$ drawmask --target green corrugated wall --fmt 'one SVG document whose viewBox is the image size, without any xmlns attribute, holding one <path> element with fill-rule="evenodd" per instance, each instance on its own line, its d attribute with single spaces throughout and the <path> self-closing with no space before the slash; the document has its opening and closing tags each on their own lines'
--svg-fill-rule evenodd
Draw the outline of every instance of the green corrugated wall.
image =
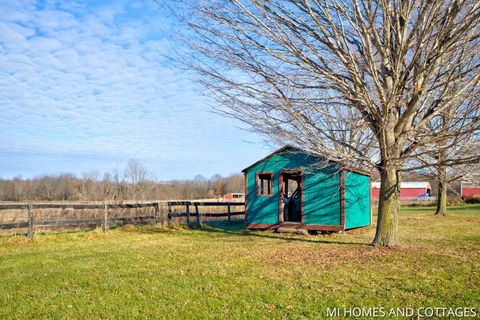
<svg viewBox="0 0 480 320">
<path fill-rule="evenodd" d="M 340 175 L 334 170 L 325 169 L 321 170 L 317 169 L 318 170 L 312 170 L 307 174 L 305 174 L 304 187 L 304 224 L 329 225 L 340 225 Z"/>
<path fill-rule="evenodd" d="M 318 162 L 318 158 L 308 155 L 296 152 L 287 152 L 275 155 L 268 159 L 248 169 L 248 223 L 257 224 L 274 224 L 278 223 L 279 206 L 279 171 L 282 169 L 298 169 L 302 168 L 305 170 L 304 183 L 304 224 L 332 225 L 340 225 L 340 176 L 335 169 L 323 168 L 322 169 L 311 167 Z M 266 197 L 258 196 L 255 189 L 256 172 L 268 172 L 270 171 L 274 173 L 273 189 L 273 195 Z"/>
<path fill-rule="evenodd" d="M 370 204 L 370 177 L 354 172 L 345 171 L 345 193 L 346 215 L 346 229 L 356 228 L 371 225 Z"/>
</svg>

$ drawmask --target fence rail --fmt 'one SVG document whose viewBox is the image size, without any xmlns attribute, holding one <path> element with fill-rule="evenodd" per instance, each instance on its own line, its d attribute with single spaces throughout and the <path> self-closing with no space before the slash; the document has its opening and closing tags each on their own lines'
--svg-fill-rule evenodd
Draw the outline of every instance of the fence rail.
<svg viewBox="0 0 480 320">
<path fill-rule="evenodd" d="M 34 234 L 34 227 L 91 227 L 102 226 L 104 232 L 107 233 L 111 225 L 140 224 L 145 224 L 150 223 L 159 224 L 163 219 L 163 223 L 167 222 L 168 226 L 172 226 L 174 222 L 175 218 L 186 218 L 186 224 L 192 223 L 192 218 L 195 218 L 195 223 L 200 224 L 211 218 L 227 218 L 228 222 L 231 222 L 232 217 L 244 216 L 245 211 L 233 211 L 231 207 L 244 207 L 245 202 L 222 202 L 200 201 L 153 201 L 155 202 L 129 203 L 96 203 L 92 204 L 72 203 L 32 203 L 0 204 L 0 218 L 3 211 L 16 211 L 21 210 L 27 212 L 27 219 L 23 221 L 4 223 L 0 223 L 0 230 L 27 228 L 27 234 L 28 238 L 32 239 Z M 94 218 L 90 217 L 69 219 L 35 219 L 35 210 L 44 210 L 46 209 L 58 209 L 71 211 L 80 210 L 103 210 L 103 216 Z M 152 213 L 140 216 L 120 217 L 111 214 L 111 210 L 120 209 L 142 209 L 155 209 Z M 201 212 L 200 207 L 226 207 L 226 212 Z M 166 215 L 161 215 L 162 209 L 166 210 Z M 179 213 L 178 207 L 185 209 Z"/>
</svg>

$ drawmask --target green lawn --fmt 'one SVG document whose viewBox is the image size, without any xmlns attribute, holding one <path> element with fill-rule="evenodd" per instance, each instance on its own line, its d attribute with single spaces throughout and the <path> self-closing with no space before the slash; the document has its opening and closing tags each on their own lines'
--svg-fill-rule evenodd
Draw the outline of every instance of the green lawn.
<svg viewBox="0 0 480 320">
<path fill-rule="evenodd" d="M 41 234 L 29 243 L 23 236 L 0 237 L 0 318 L 126 318 L 217 319 L 301 319 L 326 317 L 326 307 L 383 307 L 460 306 L 480 308 L 480 205 L 450 208 L 451 215 L 444 217 L 433 217 L 433 208 L 403 208 L 400 220 L 401 246 L 391 249 L 373 248 L 369 246 L 373 236 L 374 228 L 353 231 L 344 235 L 298 236 L 280 235 L 269 232 L 245 232 L 240 225 L 210 227 L 194 230 L 183 229 L 171 230 L 152 227 L 126 227 L 110 231 L 106 236 L 99 231 Z"/>
</svg>

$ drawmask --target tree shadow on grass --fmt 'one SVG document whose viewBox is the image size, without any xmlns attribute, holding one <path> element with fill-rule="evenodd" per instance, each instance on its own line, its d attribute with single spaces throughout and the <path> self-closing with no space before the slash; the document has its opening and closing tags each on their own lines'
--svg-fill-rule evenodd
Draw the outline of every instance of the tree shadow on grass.
<svg viewBox="0 0 480 320">
<path fill-rule="evenodd" d="M 230 223 L 223 221 L 211 221 L 205 222 L 200 226 L 193 224 L 189 226 L 175 226 L 171 228 L 156 226 L 125 226 L 117 228 L 120 232 L 125 232 L 151 234 L 170 234 L 180 236 L 195 236 L 199 233 L 189 232 L 182 232 L 185 231 L 195 231 L 205 233 L 210 236 L 218 236 L 241 237 L 257 238 L 281 240 L 288 242 L 300 242 L 324 244 L 336 244 L 354 246 L 369 246 L 369 243 L 346 241 L 340 241 L 337 239 L 325 239 L 325 237 L 320 235 L 318 236 L 294 235 L 288 234 L 274 233 L 270 230 L 260 231 L 252 231 L 245 229 L 245 223 L 241 220 L 237 220 Z"/>
<path fill-rule="evenodd" d="M 295 236 L 288 234 L 274 233 L 270 230 L 262 231 L 251 231 L 245 229 L 245 223 L 242 221 L 229 224 L 227 223 L 205 223 L 196 230 L 209 233 L 243 237 L 253 237 L 270 239 L 283 240 L 287 242 L 301 242 L 325 244 L 355 245 L 364 246 L 368 246 L 371 244 L 367 243 L 345 241 L 339 241 L 336 239 L 324 239 L 321 235 L 317 236 L 305 236 L 301 235 Z"/>
<path fill-rule="evenodd" d="M 173 234 L 178 231 L 184 230 L 188 230 L 189 228 L 185 226 L 180 227 L 180 226 L 169 227 L 153 225 L 123 225 L 119 226 L 115 226 L 109 230 L 115 230 L 119 232 L 126 233 L 130 233 L 153 234 Z"/>
</svg>

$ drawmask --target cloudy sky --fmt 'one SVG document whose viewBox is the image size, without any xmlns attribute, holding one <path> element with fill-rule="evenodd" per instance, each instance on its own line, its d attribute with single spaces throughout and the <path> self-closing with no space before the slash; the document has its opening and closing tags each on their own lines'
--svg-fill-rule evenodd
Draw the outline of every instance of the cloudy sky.
<svg viewBox="0 0 480 320">
<path fill-rule="evenodd" d="M 239 128 L 241 124 L 212 113 L 208 109 L 206 101 L 196 93 L 198 89 L 183 72 L 174 68 L 164 56 L 171 52 L 172 45 L 165 36 L 169 28 L 168 17 L 152 0 L 138 1 L 52 1 L 0 0 L 0 177 L 7 178 L 20 175 L 26 178 L 44 174 L 71 172 L 78 174 L 95 170 L 103 172 L 122 167 L 131 158 L 139 159 L 159 180 L 191 178 L 198 173 L 208 177 L 216 173 L 225 175 L 237 172 L 268 152 L 261 144 L 258 137 Z"/>
</svg>

